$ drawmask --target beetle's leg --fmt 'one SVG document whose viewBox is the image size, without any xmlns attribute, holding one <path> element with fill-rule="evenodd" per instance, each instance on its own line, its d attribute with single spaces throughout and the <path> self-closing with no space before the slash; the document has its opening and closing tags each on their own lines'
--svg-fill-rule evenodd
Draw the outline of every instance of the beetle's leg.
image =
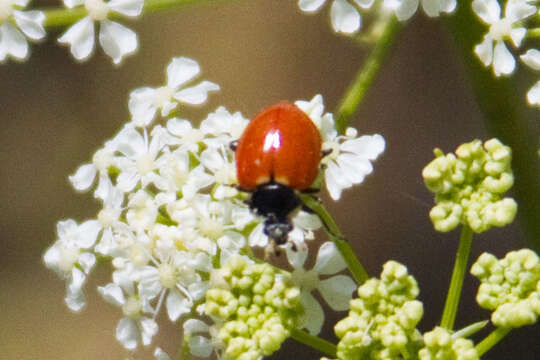
<svg viewBox="0 0 540 360">
<path fill-rule="evenodd" d="M 229 148 L 234 152 L 235 152 L 238 146 L 238 140 L 234 140 L 229 143 Z"/>
<path fill-rule="evenodd" d="M 327 156 L 332 153 L 333 150 L 331 149 L 324 149 L 326 150 L 322 150 L 321 153 L 321 158 L 323 158 Z"/>
</svg>

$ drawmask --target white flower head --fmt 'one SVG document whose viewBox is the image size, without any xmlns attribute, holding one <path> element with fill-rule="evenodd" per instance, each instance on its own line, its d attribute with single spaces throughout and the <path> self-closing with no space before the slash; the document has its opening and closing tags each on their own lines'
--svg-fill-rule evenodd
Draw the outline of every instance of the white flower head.
<svg viewBox="0 0 540 360">
<path fill-rule="evenodd" d="M 215 91 L 219 90 L 219 86 L 209 81 L 203 81 L 195 85 L 191 85 L 192 80 L 196 78 L 200 73 L 200 65 L 195 61 L 185 57 L 178 57 L 172 59 L 167 68 L 167 84 L 159 88 L 141 87 L 131 92 L 129 102 L 129 109 L 132 116 L 132 121 L 138 126 L 148 126 L 154 118 L 157 111 L 161 109 L 161 116 L 166 117 L 176 108 L 178 103 L 193 105 L 199 105 L 205 102 L 207 99 L 209 91 Z"/>
<path fill-rule="evenodd" d="M 357 137 L 357 131 L 353 128 L 347 128 L 345 135 L 339 135 L 335 129 L 334 120 L 331 114 L 323 114 L 324 110 L 324 106 L 322 100 L 322 96 L 316 95 L 310 102 L 304 101 L 297 101 L 296 105 L 302 109 L 315 123 L 319 127 L 323 140 L 323 151 L 329 151 L 329 154 L 322 159 L 322 164 L 326 166 L 324 171 L 325 183 L 331 197 L 335 200 L 340 199 L 343 190 L 357 184 L 362 183 L 366 175 L 370 174 L 373 170 L 372 162 L 385 150 L 385 140 L 381 135 L 377 134 Z"/>
<path fill-rule="evenodd" d="M 530 68 L 536 71 L 540 71 L 540 51 L 537 49 L 529 49 L 525 54 L 521 55 L 522 61 Z M 540 81 L 539 79 L 527 93 L 527 99 L 530 105 L 540 106 Z"/>
<path fill-rule="evenodd" d="M 45 16 L 42 11 L 22 11 L 21 8 L 25 8 L 28 4 L 30 0 L 2 0 L 0 3 L 0 62 L 3 62 L 9 56 L 17 60 L 22 60 L 26 59 L 29 53 L 29 47 L 27 39 L 36 40 L 42 40 L 45 36 L 45 31 L 43 27 Z"/>
<path fill-rule="evenodd" d="M 86 277 L 94 265 L 96 261 L 95 255 L 90 251 L 96 241 L 98 233 L 101 228 L 97 220 L 89 220 L 79 225 L 74 220 L 71 219 L 58 222 L 57 229 L 59 239 L 48 249 L 44 255 L 44 261 L 46 266 L 56 272 L 59 276 L 67 281 L 66 287 L 67 293 L 65 300 L 68 307 L 74 311 L 78 311 L 82 309 L 85 304 L 84 296 L 82 290 Z"/>
<path fill-rule="evenodd" d="M 104 0 L 64 0 L 64 4 L 69 8 L 84 5 L 88 15 L 73 25 L 58 39 L 59 43 L 69 45 L 72 54 L 77 60 L 82 61 L 88 59 L 94 49 L 95 39 L 95 22 L 99 22 L 99 42 L 105 53 L 112 58 L 114 64 L 120 64 L 124 57 L 135 52 L 138 46 L 138 42 L 136 33 L 124 26 L 108 19 L 109 13 L 114 12 L 127 17 L 137 17 L 141 14 L 144 3 L 144 0 L 112 0 L 107 2 Z"/>
<path fill-rule="evenodd" d="M 501 9 L 497 0 L 474 0 L 472 4 L 474 12 L 479 16 L 481 20 L 489 26 L 489 31 L 484 37 L 483 41 L 474 48 L 476 54 L 485 66 L 493 65 L 493 71 L 496 76 L 511 74 L 515 68 L 515 60 L 513 56 L 506 46 L 505 40 L 511 40 L 515 47 L 519 47 L 526 34 L 526 28 L 521 25 L 522 20 L 536 13 L 536 7 L 525 1 L 507 1 L 505 9 L 504 16 L 501 17 Z"/>
<path fill-rule="evenodd" d="M 319 249 L 315 265 L 310 271 L 303 268 L 308 255 L 308 248 L 306 244 L 297 245 L 296 252 L 289 248 L 287 250 L 287 256 L 289 263 L 293 266 L 292 279 L 295 284 L 301 288 L 301 297 L 305 310 L 302 325 L 312 334 L 318 334 L 322 327 L 324 320 L 324 313 L 321 306 L 311 293 L 317 289 L 324 299 L 333 310 L 338 311 L 343 311 L 349 309 L 349 302 L 356 287 L 355 283 L 349 276 L 343 275 L 335 275 L 321 280 L 321 275 L 332 275 L 338 273 L 346 268 L 346 264 L 333 242 L 325 242 Z"/>
<path fill-rule="evenodd" d="M 339 33 L 350 34 L 357 32 L 361 26 L 361 16 L 358 8 L 369 9 L 373 4 L 375 0 L 333 0 L 330 11 L 331 23 L 334 30 Z M 325 4 L 326 0 L 298 0 L 298 5 L 301 10 L 308 13 L 316 12 Z"/>
</svg>

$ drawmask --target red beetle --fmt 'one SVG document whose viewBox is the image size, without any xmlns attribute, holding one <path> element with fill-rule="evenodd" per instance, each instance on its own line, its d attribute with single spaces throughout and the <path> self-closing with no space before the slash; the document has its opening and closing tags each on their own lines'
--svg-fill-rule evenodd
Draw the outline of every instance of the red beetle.
<svg viewBox="0 0 540 360">
<path fill-rule="evenodd" d="M 264 233 L 279 245 L 286 242 L 288 233 L 293 229 L 288 215 L 302 204 L 296 191 L 308 191 L 318 174 L 322 142 L 319 130 L 308 116 L 295 105 L 287 102 L 281 102 L 263 110 L 249 123 L 235 147 L 237 176 L 240 190 L 252 193 L 249 203 L 251 210 L 260 215 L 265 217 L 264 228 Z"/>
</svg>

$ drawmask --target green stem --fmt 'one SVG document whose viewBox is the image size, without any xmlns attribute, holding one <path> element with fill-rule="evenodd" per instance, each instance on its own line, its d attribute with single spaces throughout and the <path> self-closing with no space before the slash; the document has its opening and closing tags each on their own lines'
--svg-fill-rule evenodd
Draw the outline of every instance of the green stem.
<svg viewBox="0 0 540 360">
<path fill-rule="evenodd" d="M 537 217 L 540 212 L 540 182 L 537 177 L 540 172 L 540 162 L 537 155 L 539 130 L 538 111 L 527 106 L 525 92 L 518 76 L 514 76 L 507 78 L 495 78 L 492 73 L 492 69 L 484 67 L 473 51 L 474 47 L 481 42 L 484 35 L 488 29 L 479 20 L 473 12 L 469 2 L 464 2 L 462 6 L 458 6 L 455 13 L 445 19 L 453 35 L 475 95 L 480 109 L 484 114 L 483 120 L 489 132 L 498 138 L 512 149 L 512 166 L 515 176 L 514 193 L 519 206 L 519 219 L 530 248 L 540 251 L 540 222 Z M 534 85 L 532 79 L 529 86 Z"/>
<path fill-rule="evenodd" d="M 316 336 L 311 335 L 304 331 L 296 329 L 291 329 L 291 337 L 295 340 L 301 343 L 311 347 L 333 358 L 337 357 L 336 356 L 336 346 L 333 344 L 323 339 Z"/>
<path fill-rule="evenodd" d="M 466 272 L 469 254 L 472 241 L 472 229 L 464 224 L 461 231 L 459 247 L 457 251 L 452 277 L 446 300 L 441 322 L 441 327 L 451 330 L 453 328 L 458 306 L 464 278 Z"/>
<path fill-rule="evenodd" d="M 346 262 L 348 268 L 356 282 L 359 285 L 365 282 L 369 277 L 367 272 L 356 256 L 353 250 L 349 244 L 344 238 L 344 237 L 332 216 L 330 214 L 324 207 L 321 202 L 311 196 L 302 193 L 300 196 L 303 203 L 317 214 L 325 226 L 326 229 L 329 236 L 334 243 Z"/>
<path fill-rule="evenodd" d="M 526 35 L 529 38 L 536 38 L 540 37 L 540 28 L 534 28 L 532 29 L 528 29 Z"/>
<path fill-rule="evenodd" d="M 43 9 L 45 16 L 44 27 L 60 27 L 70 25 L 76 22 L 88 14 L 84 6 L 80 6 L 72 9 L 64 8 L 51 8 Z M 146 0 L 144 5 L 143 14 L 160 11 L 178 8 L 183 6 L 195 4 L 200 5 L 206 3 L 211 3 L 222 2 L 226 0 Z M 108 16 L 109 19 L 128 18 L 115 12 L 111 12 Z"/>
<path fill-rule="evenodd" d="M 477 351 L 478 356 L 480 357 L 495 345 L 508 334 L 511 330 L 511 328 L 505 328 L 499 327 L 493 331 L 485 338 L 479 343 L 475 347 Z"/>
<path fill-rule="evenodd" d="M 336 128 L 339 133 L 343 133 L 348 125 L 351 117 L 355 112 L 367 93 L 375 77 L 378 73 L 385 58 L 391 46 L 400 27 L 398 20 L 393 16 L 388 18 L 380 36 L 373 49 L 359 71 L 343 97 L 336 112 Z"/>
</svg>

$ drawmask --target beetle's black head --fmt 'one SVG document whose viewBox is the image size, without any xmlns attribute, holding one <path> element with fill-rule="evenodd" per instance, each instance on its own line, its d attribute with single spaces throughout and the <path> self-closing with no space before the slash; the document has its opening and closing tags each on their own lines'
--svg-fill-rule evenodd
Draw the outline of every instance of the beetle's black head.
<svg viewBox="0 0 540 360">
<path fill-rule="evenodd" d="M 264 233 L 276 242 L 278 245 L 283 244 L 287 241 L 287 236 L 293 227 L 288 218 L 289 214 L 301 204 L 300 200 L 293 189 L 291 187 L 275 182 L 270 182 L 259 186 L 253 193 L 250 202 L 250 208 L 258 214 L 266 218 L 264 225 Z"/>
</svg>

